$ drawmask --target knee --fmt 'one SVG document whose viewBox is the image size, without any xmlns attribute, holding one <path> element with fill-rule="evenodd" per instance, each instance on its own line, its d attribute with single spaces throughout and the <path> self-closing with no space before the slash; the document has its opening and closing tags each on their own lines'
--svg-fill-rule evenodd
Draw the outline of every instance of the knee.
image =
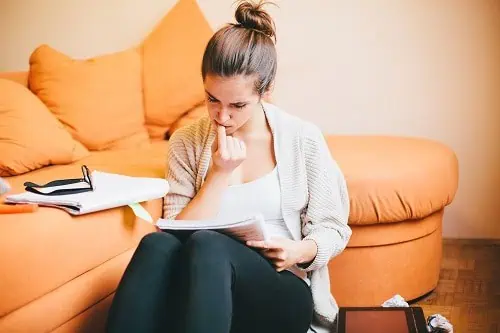
<svg viewBox="0 0 500 333">
<path fill-rule="evenodd" d="M 181 247 L 181 242 L 174 236 L 170 234 L 163 232 L 155 232 L 146 235 L 142 238 L 138 247 L 138 250 L 151 250 L 165 252 L 169 252 L 174 249 Z"/>
<path fill-rule="evenodd" d="M 218 254 L 226 252 L 225 247 L 227 236 L 214 231 L 206 230 L 201 230 L 196 232 L 195 232 L 190 236 L 186 242 L 186 246 L 189 250 L 189 252 L 198 252 L 205 255 L 209 254 L 218 253 Z"/>
</svg>

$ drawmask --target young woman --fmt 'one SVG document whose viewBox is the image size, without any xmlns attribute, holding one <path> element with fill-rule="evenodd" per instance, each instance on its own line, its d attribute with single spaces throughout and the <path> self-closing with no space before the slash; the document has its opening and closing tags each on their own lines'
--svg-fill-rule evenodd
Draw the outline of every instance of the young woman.
<svg viewBox="0 0 500 333">
<path fill-rule="evenodd" d="M 107 332 L 265 333 L 284 332 L 289 333 L 328 332 L 339 310 L 329 290 L 328 261 L 344 249 L 351 235 L 348 225 L 349 203 L 345 180 L 341 171 L 331 156 L 321 131 L 315 126 L 262 101 L 274 82 L 277 64 L 274 40 L 275 33 L 273 19 L 262 8 L 263 3 L 240 2 L 235 15 L 237 24 L 230 24 L 216 32 L 207 45 L 203 58 L 202 71 L 209 116 L 176 131 L 170 139 L 167 176 L 171 189 L 164 202 L 164 218 L 177 220 L 212 219 L 238 220 L 260 212 L 272 237 L 270 241 L 243 243 L 217 232 L 199 231 L 184 236 L 159 232 L 145 236 L 140 243 L 118 287 L 109 315 Z"/>
</svg>

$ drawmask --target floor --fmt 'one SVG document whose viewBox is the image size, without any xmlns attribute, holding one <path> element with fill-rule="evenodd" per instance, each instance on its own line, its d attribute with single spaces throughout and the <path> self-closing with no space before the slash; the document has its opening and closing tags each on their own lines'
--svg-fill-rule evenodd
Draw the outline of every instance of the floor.
<svg viewBox="0 0 500 333">
<path fill-rule="evenodd" d="M 436 313 L 440 313 L 448 319 L 454 327 L 454 333 L 500 333 L 500 241 L 472 240 L 444 240 L 443 259 L 439 283 L 436 289 L 413 305 L 421 305 L 426 316 Z"/>
</svg>

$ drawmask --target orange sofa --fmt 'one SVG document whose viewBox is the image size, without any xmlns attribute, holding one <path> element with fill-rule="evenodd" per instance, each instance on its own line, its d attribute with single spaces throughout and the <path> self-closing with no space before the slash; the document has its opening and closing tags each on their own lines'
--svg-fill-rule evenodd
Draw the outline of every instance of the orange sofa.
<svg viewBox="0 0 500 333">
<path fill-rule="evenodd" d="M 58 178 L 79 177 L 81 164 L 86 164 L 91 169 L 137 176 L 165 177 L 165 153 L 168 142 L 163 136 L 204 115 L 203 97 L 197 65 L 204 45 L 211 32 L 195 1 L 181 0 L 136 50 L 139 61 L 140 80 L 130 79 L 140 87 L 120 86 L 120 81 L 107 85 L 98 85 L 121 75 L 132 67 L 123 67 L 133 57 L 131 64 L 137 65 L 135 55 L 120 55 L 120 60 L 98 58 L 85 61 L 71 59 L 47 47 L 36 49 L 30 60 L 30 71 L 22 73 L 0 73 L 0 82 L 16 82 L 45 105 L 70 135 L 60 140 L 74 140 L 70 153 L 58 158 L 50 157 L 51 151 L 21 155 L 6 171 L 19 173 L 4 178 L 12 185 L 12 194 L 21 191 L 25 180 L 43 183 Z M 341 136 L 328 135 L 327 140 L 333 155 L 344 172 L 348 183 L 351 205 L 349 223 L 354 232 L 346 251 L 330 262 L 331 289 L 340 305 L 377 305 L 397 293 L 410 300 L 429 292 L 437 285 L 441 255 L 441 234 L 444 209 L 453 199 L 458 185 L 458 165 L 454 152 L 440 143 L 424 139 L 382 136 Z M 156 230 L 152 225 L 136 217 L 130 208 L 124 207 L 76 217 L 54 208 L 42 207 L 35 213 L 0 215 L 0 268 L 0 332 L 102 332 L 108 309 L 118 283 L 141 237 Z M 155 219 L 161 216 L 162 199 L 141 203 Z M 4 157 L 9 143 L 0 129 L 0 163 Z M 137 102 L 137 95 L 141 98 L 142 115 L 130 115 L 138 111 L 122 101 Z M 80 124 L 97 116 L 108 117 L 106 121 Z M 187 32 L 182 26 L 186 20 L 197 23 Z M 28 140 L 25 144 L 37 145 L 46 138 L 41 134 L 38 140 Z M 116 139 L 126 127 L 131 129 L 123 140 Z M 118 119 L 110 114 L 119 107 L 123 108 Z M 128 118 L 138 119 L 141 128 L 137 129 Z M 2 120 L 2 92 L 0 87 L 0 127 Z M 121 66 L 116 74 L 110 70 L 118 62 Z M 86 105 L 80 103 L 83 94 Z M 100 126 L 110 131 L 96 130 Z M 132 87 L 135 93 L 126 93 Z"/>
<path fill-rule="evenodd" d="M 349 306 L 377 305 L 397 293 L 410 300 L 429 292 L 437 285 L 441 256 L 441 226 L 444 209 L 453 199 L 457 186 L 457 161 L 453 152 L 442 144 L 422 139 L 372 136 L 327 136 L 332 153 L 344 171 L 348 184 L 351 202 L 350 224 L 353 234 L 346 250 L 330 263 L 331 289 L 340 305 Z M 4 272 L 0 278 L 0 332 L 101 332 L 114 291 L 139 239 L 144 235 L 155 230 L 152 225 L 135 217 L 129 208 L 122 208 L 76 217 L 54 208 L 41 208 L 36 213 L 26 214 L 0 215 L 0 264 Z M 23 182 L 29 180 L 42 183 L 55 178 L 72 177 L 79 174 L 79 165 L 85 164 L 94 169 L 137 176 L 164 177 L 165 152 L 168 141 L 153 140 L 150 148 L 97 151 L 74 163 L 46 167 L 21 175 L 7 178 L 15 192 L 21 191 Z M 161 215 L 161 200 L 142 203 L 155 219 Z"/>
</svg>

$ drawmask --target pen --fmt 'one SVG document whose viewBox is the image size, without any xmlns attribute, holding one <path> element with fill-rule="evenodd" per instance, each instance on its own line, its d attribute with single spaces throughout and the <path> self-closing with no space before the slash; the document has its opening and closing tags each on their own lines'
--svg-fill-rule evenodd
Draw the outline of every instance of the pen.
<svg viewBox="0 0 500 333">
<path fill-rule="evenodd" d="M 38 209 L 38 205 L 36 204 L 0 204 L 0 214 L 5 214 L 26 213 L 30 213 L 34 212 Z"/>
</svg>

